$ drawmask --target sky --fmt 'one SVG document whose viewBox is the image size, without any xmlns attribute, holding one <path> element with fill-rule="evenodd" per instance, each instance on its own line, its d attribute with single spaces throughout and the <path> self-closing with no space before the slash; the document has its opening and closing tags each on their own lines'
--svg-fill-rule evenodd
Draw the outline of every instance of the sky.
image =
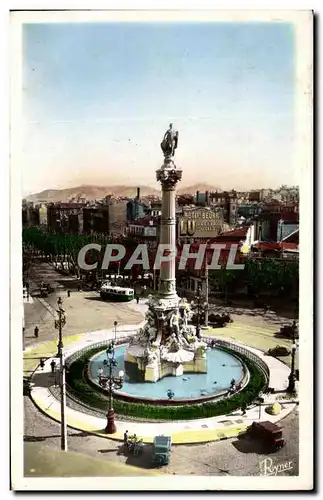
<svg viewBox="0 0 323 500">
<path fill-rule="evenodd" d="M 179 142 L 175 157 L 175 164 L 184 171 L 181 187 L 197 183 L 206 182 L 216 187 L 242 189 L 296 184 L 295 159 L 293 155 L 295 82 L 293 25 L 281 22 L 173 23 L 107 23 L 77 23 L 25 24 L 23 28 L 23 120 L 22 189 L 24 195 L 47 189 L 71 187 L 83 184 L 102 185 L 120 184 L 157 186 L 154 173 L 164 161 L 159 142 L 171 121 L 179 132 Z"/>
</svg>

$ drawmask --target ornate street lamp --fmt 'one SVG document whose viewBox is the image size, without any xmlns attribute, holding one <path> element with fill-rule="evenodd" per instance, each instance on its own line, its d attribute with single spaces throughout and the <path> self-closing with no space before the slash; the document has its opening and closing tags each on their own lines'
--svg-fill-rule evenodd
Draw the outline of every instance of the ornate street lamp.
<svg viewBox="0 0 323 500">
<path fill-rule="evenodd" d="M 201 293 L 202 289 L 202 285 L 200 282 L 198 285 L 197 291 L 197 295 L 195 296 L 196 302 L 195 304 L 193 301 L 192 305 L 193 309 L 196 313 L 196 317 L 197 321 L 196 326 L 196 334 L 197 338 L 200 338 L 201 324 L 201 317 L 204 312 L 205 315 L 205 310 L 207 306 L 206 303 L 203 303 L 203 298 Z"/>
<path fill-rule="evenodd" d="M 108 409 L 107 418 L 107 425 L 105 430 L 107 434 L 114 434 L 117 430 L 115 423 L 115 413 L 113 407 L 113 392 L 119 389 L 123 386 L 124 378 L 124 372 L 120 370 L 117 377 L 114 373 L 114 369 L 117 365 L 117 361 L 115 359 L 115 345 L 112 341 L 108 346 L 106 351 L 107 359 L 104 359 L 103 363 L 103 367 L 98 370 L 99 382 L 101 387 L 108 391 L 109 397 Z M 105 371 L 106 366 L 108 370 L 107 375 Z"/>
<path fill-rule="evenodd" d="M 67 433 L 66 408 L 66 372 L 65 361 L 64 357 L 62 335 L 62 330 L 66 322 L 66 318 L 64 309 L 62 307 L 62 300 L 60 296 L 57 301 L 58 309 L 57 308 L 58 319 L 54 322 L 55 328 L 59 330 L 59 339 L 57 347 L 58 349 L 57 356 L 60 360 L 60 368 L 61 408 L 61 448 L 63 451 L 67 451 Z"/>
<path fill-rule="evenodd" d="M 59 297 L 57 301 L 58 308 L 57 310 L 58 318 L 59 319 L 55 320 L 54 326 L 55 324 L 55 328 L 59 330 L 59 339 L 57 347 L 58 349 L 57 357 L 61 357 L 63 348 L 62 334 L 62 330 L 66 323 L 66 320 L 65 311 L 62 307 L 62 302 L 63 304 L 61 297 Z"/>
<path fill-rule="evenodd" d="M 289 377 L 289 383 L 287 388 L 287 392 L 290 393 L 294 393 L 296 392 L 295 385 L 296 378 L 295 369 L 295 359 L 297 347 L 297 344 L 295 339 L 296 333 L 296 328 L 294 325 L 293 329 L 291 357 L 291 371 Z"/>
</svg>

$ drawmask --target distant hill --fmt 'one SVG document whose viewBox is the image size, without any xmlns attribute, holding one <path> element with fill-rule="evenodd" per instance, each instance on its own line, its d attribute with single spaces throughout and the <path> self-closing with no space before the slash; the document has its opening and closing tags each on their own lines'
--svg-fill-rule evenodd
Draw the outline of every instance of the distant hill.
<svg viewBox="0 0 323 500">
<path fill-rule="evenodd" d="M 198 183 L 193 185 L 185 187 L 180 187 L 180 189 L 178 189 L 178 194 L 196 194 L 197 191 L 203 193 L 207 191 L 211 192 L 222 189 L 218 185 L 218 187 L 204 183 Z"/>
<path fill-rule="evenodd" d="M 98 200 L 112 194 L 116 196 L 125 197 L 135 197 L 137 192 L 137 186 L 134 187 L 121 185 L 103 186 L 98 186 L 84 185 L 71 188 L 61 189 L 49 189 L 26 197 L 27 201 L 38 202 L 59 202 L 57 201 L 67 202 L 73 199 L 83 198 L 86 200 Z M 141 196 L 156 195 L 156 196 L 160 195 L 160 191 L 148 186 L 139 186 Z"/>
<path fill-rule="evenodd" d="M 83 198 L 88 201 L 93 200 L 99 200 L 108 195 L 114 195 L 120 197 L 127 197 L 134 198 L 137 193 L 137 186 L 114 185 L 106 186 L 81 185 L 76 187 L 61 189 L 50 189 L 27 196 L 25 200 L 35 202 L 66 202 Z M 180 187 L 178 190 L 178 194 L 195 194 L 197 190 L 201 192 L 218 190 L 221 188 L 202 183 L 197 183 L 197 184 L 185 187 Z M 150 195 L 155 196 L 161 196 L 161 191 L 148 186 L 138 186 L 142 197 Z"/>
</svg>

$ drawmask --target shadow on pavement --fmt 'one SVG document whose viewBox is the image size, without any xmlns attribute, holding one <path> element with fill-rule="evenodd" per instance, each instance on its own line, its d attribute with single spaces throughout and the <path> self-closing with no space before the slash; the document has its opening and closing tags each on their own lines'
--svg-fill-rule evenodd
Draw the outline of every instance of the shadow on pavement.
<svg viewBox="0 0 323 500">
<path fill-rule="evenodd" d="M 55 375 L 54 375 L 50 372 L 36 372 L 32 378 L 32 383 L 37 387 L 43 387 L 47 388 L 54 385 L 58 386 L 59 384 L 59 373 L 57 370 L 56 375 L 56 385 L 55 382 Z"/>
<path fill-rule="evenodd" d="M 242 434 L 237 440 L 232 443 L 232 444 L 237 451 L 241 453 L 248 454 L 268 455 L 276 451 L 271 449 L 264 444 L 264 442 L 258 439 L 253 439 Z"/>
<path fill-rule="evenodd" d="M 143 448 L 140 454 L 136 456 L 132 454 L 128 454 L 127 458 L 125 463 L 128 465 L 132 465 L 138 467 L 146 469 L 156 469 L 156 468 L 152 463 L 152 456 L 153 446 L 149 444 L 146 444 Z"/>
<path fill-rule="evenodd" d="M 115 448 L 111 449 L 104 449 L 98 450 L 98 453 L 104 454 L 117 452 L 118 450 L 118 448 Z"/>
<path fill-rule="evenodd" d="M 61 436 L 59 435 L 52 435 L 50 436 L 37 436 L 39 437 L 33 436 L 24 436 L 24 441 L 27 442 L 40 442 L 44 441 L 49 438 L 58 438 Z"/>
<path fill-rule="evenodd" d="M 254 317 L 255 316 L 261 316 L 270 318 L 271 322 L 281 325 L 282 318 L 286 318 L 288 320 L 295 318 L 295 312 L 292 305 L 288 310 L 284 309 L 281 311 L 279 307 L 271 306 L 269 312 L 262 307 L 256 307 L 252 304 L 248 305 L 243 305 L 236 302 L 232 302 L 229 304 L 217 304 L 210 302 L 209 305 L 209 312 L 226 313 L 233 314 L 238 316 L 242 315 Z"/>
<path fill-rule="evenodd" d="M 292 340 L 289 336 L 280 332 L 276 332 L 275 334 L 274 332 L 274 337 L 278 339 L 291 340 Z"/>
<path fill-rule="evenodd" d="M 103 300 L 103 298 L 102 300 L 100 296 L 95 296 L 91 297 L 84 297 L 84 299 L 93 301 L 108 302 Z"/>
<path fill-rule="evenodd" d="M 25 435 L 23 439 L 25 443 L 26 442 L 43 442 L 47 440 L 48 439 L 55 439 L 55 438 L 59 439 L 61 438 L 61 434 L 54 434 L 56 435 L 37 436 L 33 436 Z M 91 437 L 92 435 L 88 433 L 83 431 L 70 433 L 70 430 L 68 430 L 68 438 L 79 437 Z M 117 451 L 115 450 L 107 450 L 108 451 Z M 106 450 L 101 451 L 103 452 Z"/>
</svg>

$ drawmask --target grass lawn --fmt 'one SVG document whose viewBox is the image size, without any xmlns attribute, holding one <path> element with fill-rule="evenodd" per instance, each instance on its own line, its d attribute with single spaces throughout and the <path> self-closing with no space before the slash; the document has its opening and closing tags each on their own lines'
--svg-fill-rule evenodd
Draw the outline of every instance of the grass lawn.
<svg viewBox="0 0 323 500">
<path fill-rule="evenodd" d="M 267 328 L 251 325 L 249 326 L 243 323 L 234 322 L 223 328 L 217 328 L 204 330 L 203 334 L 224 338 L 230 340 L 230 339 L 265 352 L 272 348 L 276 347 L 278 345 L 283 346 L 291 350 L 292 341 L 288 339 L 282 339 L 274 337 L 275 329 L 271 326 Z M 289 366 L 291 362 L 291 356 L 277 358 Z M 296 368 L 298 368 L 297 355 L 296 357 Z"/>
<path fill-rule="evenodd" d="M 58 340 L 56 339 L 40 343 L 33 348 L 24 353 L 24 375 L 31 375 L 31 372 L 38 366 L 40 357 L 47 358 L 52 356 L 57 353 L 57 346 Z M 68 346 L 72 343 L 76 342 L 82 338 L 82 335 L 74 335 L 70 336 L 64 337 L 64 346 Z"/>
</svg>

